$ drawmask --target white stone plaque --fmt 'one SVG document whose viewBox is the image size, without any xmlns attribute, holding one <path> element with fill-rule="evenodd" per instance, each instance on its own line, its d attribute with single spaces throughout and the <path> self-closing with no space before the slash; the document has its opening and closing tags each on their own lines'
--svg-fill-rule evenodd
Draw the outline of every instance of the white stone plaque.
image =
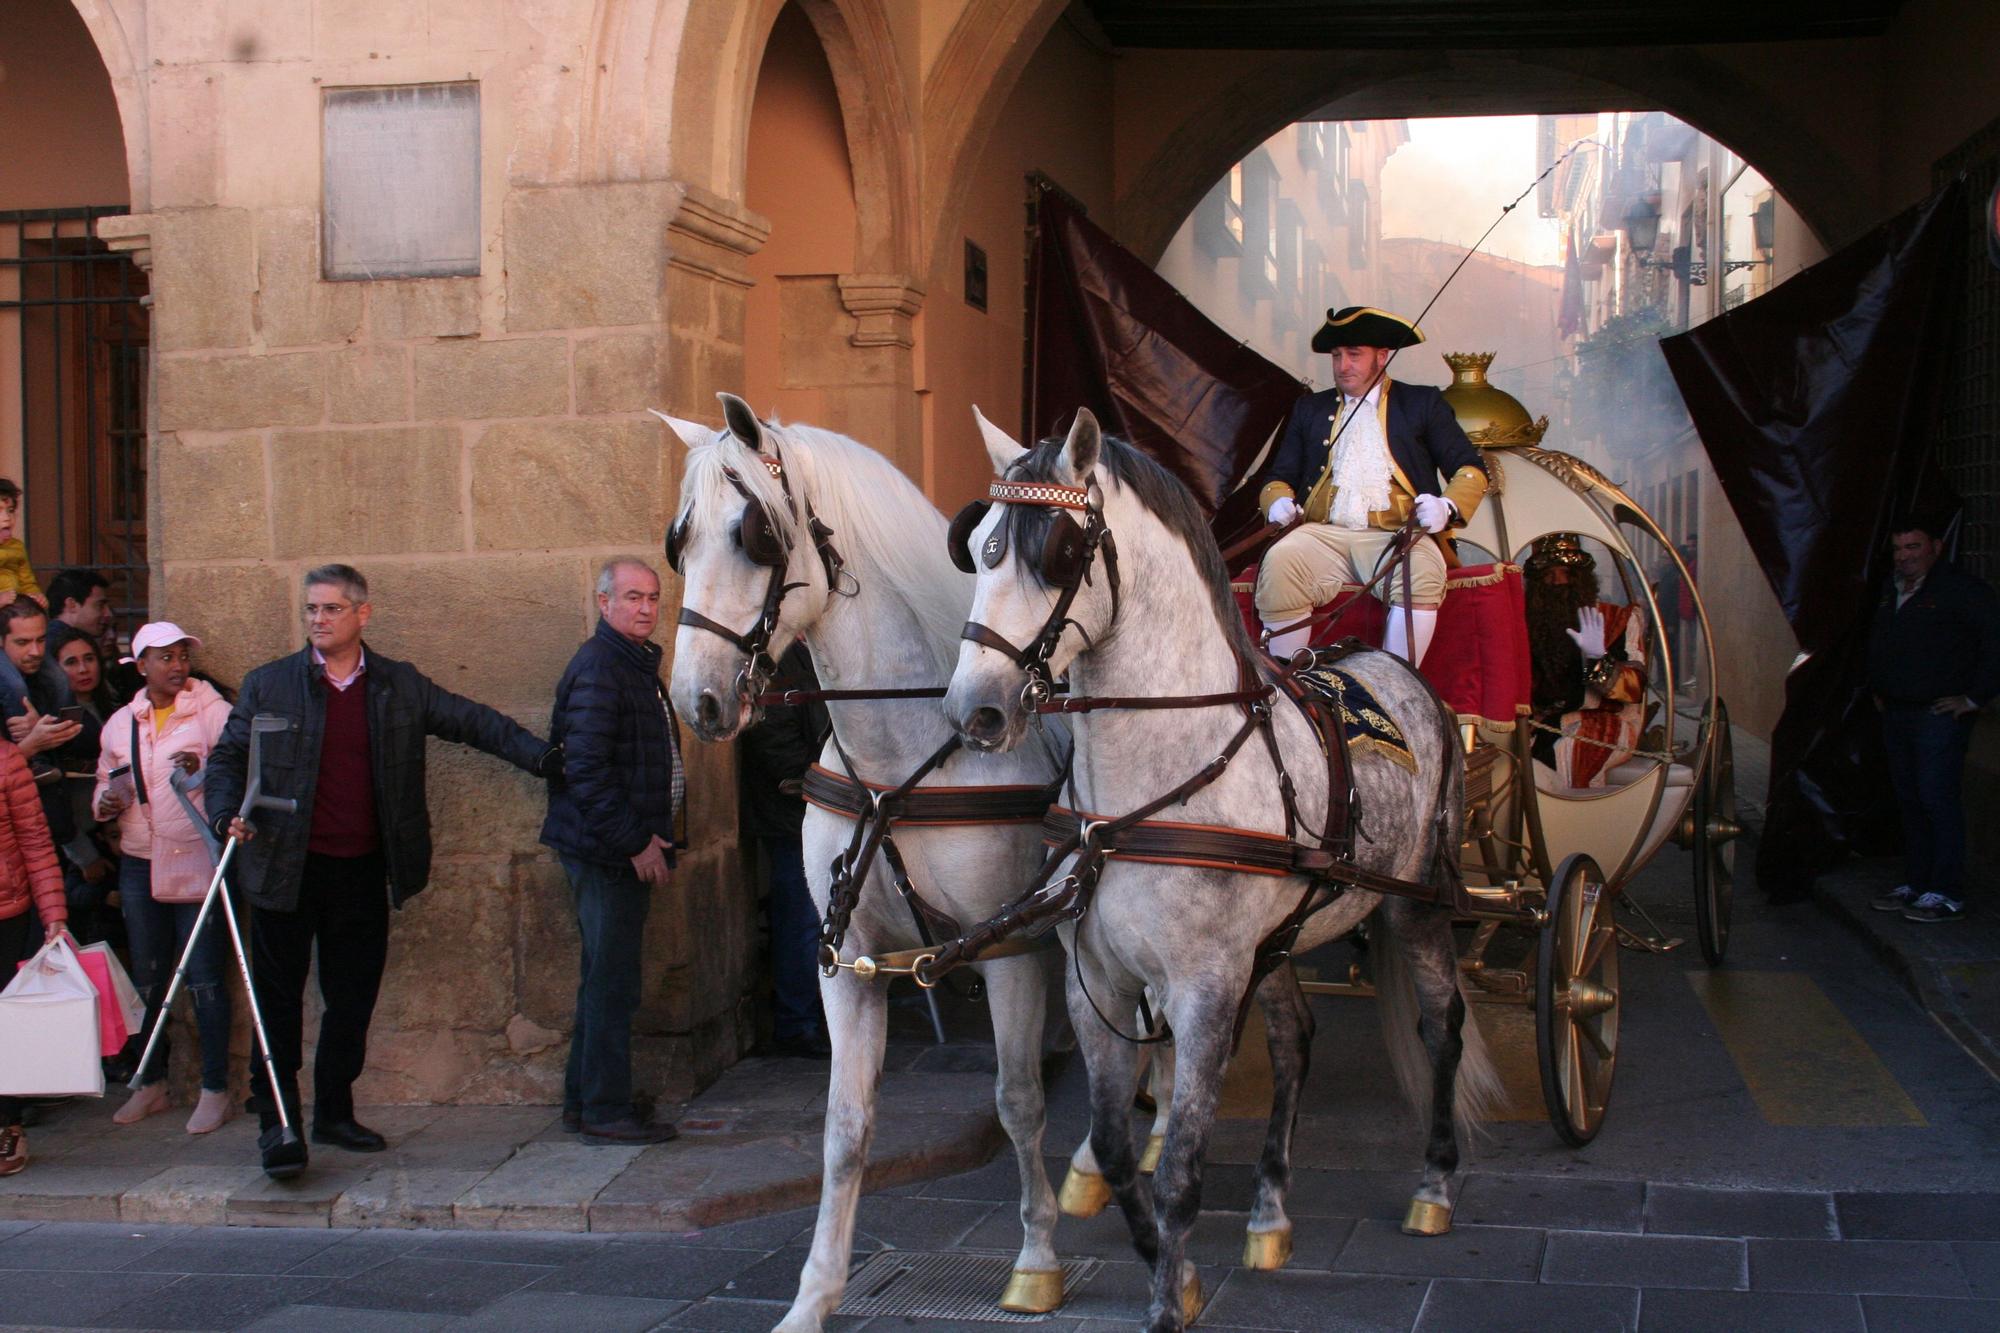
<svg viewBox="0 0 2000 1333">
<path fill-rule="evenodd" d="M 480 272 L 480 153 L 478 84 L 456 83 L 325 90 L 323 97 L 323 271 L 326 278 L 339 280 L 476 275 Z"/>
</svg>

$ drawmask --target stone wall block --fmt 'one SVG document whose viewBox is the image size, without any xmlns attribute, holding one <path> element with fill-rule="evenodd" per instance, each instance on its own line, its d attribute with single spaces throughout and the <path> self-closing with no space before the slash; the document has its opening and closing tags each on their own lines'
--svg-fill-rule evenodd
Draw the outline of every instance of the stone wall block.
<svg viewBox="0 0 2000 1333">
<path fill-rule="evenodd" d="M 736 978 L 739 985 L 759 972 L 756 902 L 735 843 L 720 842 L 684 851 L 677 861 L 672 894 L 655 894 L 645 930 L 647 984 L 637 1025 L 650 1032 L 686 1033 L 732 1010 L 740 997 L 719 979 Z"/>
<path fill-rule="evenodd" d="M 296 624 L 289 573 L 269 565 L 166 564 L 164 578 L 153 583 L 153 609 L 156 615 L 177 622 L 204 640 L 199 656 L 199 666 L 229 684 L 238 684 L 250 668 L 294 650 Z"/>
<path fill-rule="evenodd" d="M 452 550 L 463 546 L 459 431 L 449 426 L 279 432 L 273 444 L 273 484 L 278 554 L 283 557 L 311 559 Z"/>
<path fill-rule="evenodd" d="M 493 858 L 536 854 L 546 801 L 544 781 L 472 747 L 433 737 L 428 748 L 426 783 L 435 854 L 441 858 L 479 858 L 482 863 Z M 540 683 L 545 695 L 540 709 L 502 709 L 537 736 L 547 735 L 548 695 L 553 695 L 555 676 Z M 452 690 L 488 704 L 489 694 L 461 683 Z M 446 674 L 433 675 L 432 665 L 419 660 L 418 666 L 441 684 L 447 684 Z"/>
<path fill-rule="evenodd" d="M 512 190 L 506 199 L 504 225 L 507 273 L 507 328 L 516 331 L 650 324 L 658 320 L 662 281 L 666 266 L 665 226 L 679 207 L 683 191 L 678 186 L 658 181 Z"/>
<path fill-rule="evenodd" d="M 655 549 L 663 534 L 667 498 L 662 465 L 670 436 L 662 424 L 648 417 L 644 422 L 572 420 L 510 422 L 489 426 L 471 451 L 474 544 L 482 550 L 623 545 L 642 551 Z"/>
<path fill-rule="evenodd" d="M 346 348 L 332 354 L 328 387 L 330 420 L 340 423 L 377 423 L 409 420 L 411 402 L 409 349 L 395 346 L 368 345 Z"/>
<path fill-rule="evenodd" d="M 251 213 L 238 207 L 157 210 L 152 234 L 154 311 L 151 337 L 155 352 L 247 347 L 251 342 L 255 264 Z"/>
<path fill-rule="evenodd" d="M 353 1091 L 359 1104 L 424 1104 L 469 1101 L 468 1088 L 496 1062 L 505 1058 L 506 1046 L 503 1035 L 463 1029 L 401 1028 L 378 1022 L 371 1028 L 366 1066 Z"/>
<path fill-rule="evenodd" d="M 415 413 L 417 419 L 523 417 L 560 415 L 569 411 L 569 374 L 567 341 L 555 337 L 523 340 L 446 342 L 414 349 Z"/>
<path fill-rule="evenodd" d="M 574 352 L 576 410 L 583 415 L 642 411 L 662 403 L 662 339 L 652 333 L 602 335 L 577 342 Z"/>
<path fill-rule="evenodd" d="M 377 339 L 394 340 L 430 337 L 461 337 L 479 333 L 481 296 L 478 277 L 467 277 L 387 280 L 356 284 L 366 288 L 369 332 Z"/>
<path fill-rule="evenodd" d="M 391 932 L 388 960 L 376 1023 L 395 1029 L 460 1029 L 500 1035 L 514 1011 L 515 976 L 509 866 L 503 858 L 473 863 L 440 863 L 434 867 L 429 888 L 406 903 Z"/>
<path fill-rule="evenodd" d="M 255 308 L 257 330 L 267 347 L 342 341 L 355 336 L 361 324 L 362 294 L 359 283 L 329 282 L 321 278 L 318 217 L 314 209 L 265 209 L 257 217 L 257 288 Z"/>
<path fill-rule="evenodd" d="M 376 614 L 369 627 L 369 640 L 390 655 L 411 660 L 437 683 L 525 720 L 547 714 L 560 673 L 589 630 L 585 613 L 589 562 L 572 557 L 512 554 L 440 560 L 396 562 L 366 567 Z M 497 818 L 489 809 L 481 819 Z"/>
<path fill-rule="evenodd" d="M 324 411 L 325 353 L 309 352 L 272 355 L 243 355 L 212 358 L 161 358 L 154 361 L 159 430 L 216 430 L 306 425 L 320 422 Z"/>
<path fill-rule="evenodd" d="M 212 443 L 197 443 L 187 436 L 161 435 L 153 475 L 159 490 L 159 511 L 169 516 L 157 533 L 156 552 L 161 559 L 172 561 L 269 556 L 270 544 L 266 519 L 263 442 L 260 436 L 229 436 Z"/>
<path fill-rule="evenodd" d="M 515 870 L 516 937 L 522 950 L 517 1001 L 520 1014 L 538 1027 L 567 1034 L 571 1026 L 579 966 L 579 937 L 568 880 L 561 864 L 545 851 L 541 857 L 517 862 Z"/>
</svg>

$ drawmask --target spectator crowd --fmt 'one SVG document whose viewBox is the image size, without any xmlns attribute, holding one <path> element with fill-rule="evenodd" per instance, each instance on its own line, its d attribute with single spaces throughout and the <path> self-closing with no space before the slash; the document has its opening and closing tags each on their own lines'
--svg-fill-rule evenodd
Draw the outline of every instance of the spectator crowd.
<svg viewBox="0 0 2000 1333">
<path fill-rule="evenodd" d="M 313 1143 L 380 1152 L 385 1138 L 358 1120 L 353 1097 L 385 968 L 391 913 L 427 886 L 433 845 L 425 789 L 426 741 L 432 736 L 481 749 L 545 781 L 549 804 L 540 839 L 558 856 L 570 883 L 582 952 L 561 1124 L 590 1144 L 648 1144 L 673 1139 L 675 1130 L 632 1085 L 632 1024 L 641 996 L 641 944 L 652 893 L 669 889 L 684 840 L 686 784 L 676 721 L 661 676 L 659 575 L 637 556 L 606 561 L 595 586 L 599 622 L 561 676 L 546 740 L 491 708 L 443 689 L 413 665 L 378 654 L 363 639 L 373 611 L 366 577 L 349 565 L 321 565 L 303 576 L 304 647 L 249 671 L 236 693 L 200 671 L 201 637 L 169 621 L 141 624 L 121 651 L 107 579 L 91 569 L 64 570 L 43 589 L 13 528 L 21 491 L 0 482 L 0 873 L 0 965 L 6 976 L 61 938 L 78 947 L 104 940 L 121 953 L 145 1015 L 122 1049 L 101 1051 L 105 1079 L 130 1088 L 112 1119 L 130 1125 L 171 1109 L 167 1001 L 174 978 L 192 1001 L 200 1083 L 185 1129 L 208 1134 L 231 1119 L 232 992 L 245 976 L 256 1001 L 247 1108 L 259 1114 L 263 1169 L 280 1180 L 305 1170 Z M 0 1176 L 23 1170 L 37 1099 L 0 1097 Z M 313 1057 L 309 1130 L 300 1088 L 307 976 L 315 975 L 324 1006 Z M 255 729 L 263 769 L 280 779 L 293 809 L 247 803 L 253 718 L 282 719 Z M 797 934 L 796 873 L 784 875 L 784 918 Z M 225 882 L 204 918 L 217 859 L 233 845 Z M 247 951 L 233 945 L 222 906 L 242 921 Z M 795 994 L 785 1036 L 800 1044 Z"/>
</svg>

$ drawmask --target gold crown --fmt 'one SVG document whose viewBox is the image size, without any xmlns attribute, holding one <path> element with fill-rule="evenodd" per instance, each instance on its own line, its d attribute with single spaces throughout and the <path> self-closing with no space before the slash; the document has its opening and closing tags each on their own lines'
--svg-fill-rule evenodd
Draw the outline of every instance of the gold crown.
<svg viewBox="0 0 2000 1333">
<path fill-rule="evenodd" d="M 1487 370 L 1498 353 L 1492 352 L 1479 353 L 1445 353 L 1443 358 L 1455 373 L 1473 371 L 1483 375 Z"/>
</svg>

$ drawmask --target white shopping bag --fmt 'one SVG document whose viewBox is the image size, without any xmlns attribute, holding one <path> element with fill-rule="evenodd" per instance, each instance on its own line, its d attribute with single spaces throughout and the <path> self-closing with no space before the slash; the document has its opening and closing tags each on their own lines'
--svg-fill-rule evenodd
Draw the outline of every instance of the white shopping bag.
<svg viewBox="0 0 2000 1333">
<path fill-rule="evenodd" d="M 106 943 L 100 941 L 77 949 L 79 957 L 95 954 L 102 957 L 115 993 L 117 1003 L 129 1033 L 136 1035 L 142 1033 L 145 1014 L 145 1004 L 116 955 Z M 215 925 L 211 920 L 210 929 Z"/>
<path fill-rule="evenodd" d="M 69 943 L 61 937 L 45 945 L 0 992 L 0 1096 L 102 1096 L 106 1088 L 100 1058 L 97 992 Z"/>
</svg>

